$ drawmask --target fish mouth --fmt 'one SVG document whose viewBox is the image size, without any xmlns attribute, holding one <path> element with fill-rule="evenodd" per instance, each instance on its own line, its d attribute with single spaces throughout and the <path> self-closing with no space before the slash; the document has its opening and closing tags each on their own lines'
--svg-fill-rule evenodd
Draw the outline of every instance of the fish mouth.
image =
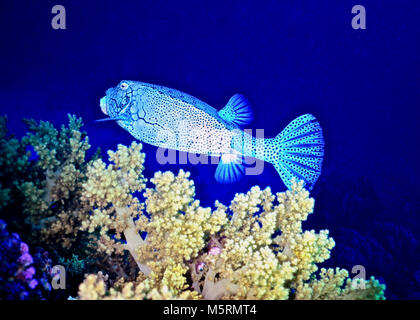
<svg viewBox="0 0 420 320">
<path fill-rule="evenodd" d="M 109 116 L 107 110 L 106 96 L 105 96 L 100 99 L 100 106 L 101 110 L 105 115 Z M 122 118 L 120 117 L 109 117 L 102 119 L 94 120 L 94 122 L 115 121 L 122 120 Z"/>
<path fill-rule="evenodd" d="M 106 100 L 106 96 L 105 96 L 101 98 L 100 101 L 100 107 L 102 112 L 106 115 L 108 115 L 106 105 L 107 107 Z"/>
</svg>

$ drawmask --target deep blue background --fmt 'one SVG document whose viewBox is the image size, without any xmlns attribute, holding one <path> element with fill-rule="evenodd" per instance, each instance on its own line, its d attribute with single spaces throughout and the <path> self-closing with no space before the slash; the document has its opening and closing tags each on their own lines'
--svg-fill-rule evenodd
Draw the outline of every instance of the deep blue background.
<svg viewBox="0 0 420 320">
<path fill-rule="evenodd" d="M 25 133 L 22 117 L 48 120 L 57 125 L 67 122 L 67 112 L 83 117 L 92 145 L 103 150 L 114 149 L 118 143 L 128 144 L 134 139 L 114 123 L 95 124 L 90 121 L 102 117 L 98 102 L 106 89 L 125 79 L 155 83 L 178 89 L 195 96 L 217 108 L 221 108 L 234 93 L 242 93 L 250 100 L 257 115 L 251 128 L 264 128 L 267 136 L 274 136 L 297 116 L 309 112 L 318 118 L 324 130 L 326 149 L 323 174 L 312 192 L 316 202 L 315 214 L 310 217 L 305 228 L 328 228 L 337 243 L 330 264 L 348 268 L 360 263 L 366 267 L 367 274 L 381 277 L 388 285 L 388 298 L 420 298 L 419 210 L 420 204 L 418 156 L 420 93 L 420 1 L 355 0 L 325 1 L 59 1 L 9 1 L 0 2 L 1 57 L 0 62 L 0 112 L 9 116 L 9 129 L 19 135 Z M 227 204 L 237 192 L 246 192 L 252 185 L 269 186 L 276 192 L 285 188 L 273 167 L 267 164 L 263 175 L 244 178 L 240 183 L 228 186 L 216 184 L 213 178 L 215 165 L 185 166 L 160 166 L 156 163 L 154 147 L 145 145 L 147 174 L 150 178 L 154 171 L 188 169 L 196 183 L 197 195 L 204 205 L 212 205 L 217 198 Z M 64 5 L 67 12 L 67 30 L 53 30 L 51 26 L 51 7 L 56 4 Z M 367 13 L 367 30 L 353 30 L 351 26 L 351 8 L 357 4 L 365 5 Z"/>
</svg>

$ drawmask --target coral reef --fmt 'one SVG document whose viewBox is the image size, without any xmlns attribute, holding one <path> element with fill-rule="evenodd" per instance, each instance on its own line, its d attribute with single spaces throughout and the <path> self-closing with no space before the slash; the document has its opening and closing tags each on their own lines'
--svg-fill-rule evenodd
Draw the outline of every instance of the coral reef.
<svg viewBox="0 0 420 320">
<path fill-rule="evenodd" d="M 67 293 L 82 299 L 383 299 L 385 287 L 374 278 L 367 280 L 351 280 L 346 269 L 319 269 L 318 265 L 329 259 L 331 251 L 335 244 L 328 231 L 303 231 L 302 224 L 314 210 L 314 202 L 300 182 L 292 181 L 291 190 L 273 194 L 269 188 L 262 190 L 256 186 L 245 194 L 237 194 L 228 207 L 216 201 L 214 209 L 201 207 L 199 200 L 195 200 L 195 188 L 189 173 L 182 170 L 176 175 L 171 172 L 156 172 L 149 184 L 143 174 L 145 157 L 141 144 L 134 142 L 128 147 L 119 144 L 117 151 L 108 151 L 108 159 L 103 161 L 97 153 L 88 161 L 85 154 L 90 147 L 86 133 L 80 131 L 82 121 L 69 115 L 69 127 L 62 126 L 60 132 L 47 122 L 26 121 L 30 132 L 20 140 L 7 135 L 4 117 L 0 123 L 1 143 L 0 166 L 3 171 L 0 177 L 0 199 L 4 199 L 0 212 L 18 227 L 17 218 L 7 213 L 21 209 L 27 230 L 27 239 L 56 251 L 57 259 L 80 285 Z"/>
<path fill-rule="evenodd" d="M 146 219 L 137 219 L 134 228 L 138 231 L 146 231 L 147 235 L 144 240 L 137 231 L 134 240 L 127 240 L 128 249 L 131 253 L 129 242 L 137 244 L 134 257 L 142 273 L 136 281 L 130 282 L 120 281 L 107 291 L 103 276 L 89 275 L 80 286 L 79 295 L 81 299 L 142 299 L 146 298 L 233 299 L 383 299 L 384 286 L 373 278 L 357 285 L 349 279 L 347 270 L 322 269 L 317 279 L 316 275 L 317 265 L 327 259 L 334 244 L 327 231 L 302 231 L 301 224 L 312 211 L 314 202 L 300 183 L 293 182 L 291 190 L 273 195 L 269 188 L 261 190 L 256 186 L 246 194 L 238 194 L 228 208 L 217 202 L 213 212 L 208 208 L 201 208 L 198 201 L 194 199 L 194 187 L 192 181 L 188 180 L 189 175 L 181 170 L 177 176 L 170 172 L 156 173 L 151 182 L 156 186 L 145 191 L 147 215 Z M 282 233 L 272 237 L 279 228 Z"/>
<path fill-rule="evenodd" d="M 60 131 L 56 130 L 50 123 L 41 121 L 38 125 L 34 120 L 26 120 L 29 132 L 22 140 L 22 144 L 32 146 L 38 157 L 33 169 L 39 178 L 36 182 L 28 181 L 21 184 L 20 188 L 24 197 L 24 213 L 28 214 L 30 223 L 40 228 L 42 237 L 47 242 L 60 240 L 63 247 L 68 249 L 77 236 L 77 225 L 78 217 L 87 213 L 83 206 L 79 206 L 79 199 L 81 195 L 80 184 L 85 180 L 85 153 L 90 147 L 86 133 L 79 130 L 82 125 L 82 121 L 73 116 L 69 116 L 69 127 L 62 126 Z"/>
<path fill-rule="evenodd" d="M 86 152 L 90 147 L 86 133 L 79 130 L 82 125 L 82 120 L 69 115 L 69 127 L 62 126 L 58 131 L 51 123 L 42 121 L 38 124 L 33 120 L 24 119 L 29 131 L 21 140 L 7 135 L 6 124 L 6 117 L 2 117 L 0 123 L 0 151 L 0 196 L 3 200 L 1 206 L 5 207 L 12 202 L 21 202 L 21 209 L 25 216 L 25 222 L 34 241 L 39 241 L 57 245 L 57 240 L 63 249 L 69 249 L 71 245 L 77 238 L 77 225 L 78 217 L 88 213 L 79 203 L 81 184 L 85 179 L 85 169 L 88 162 L 84 160 Z"/>
</svg>

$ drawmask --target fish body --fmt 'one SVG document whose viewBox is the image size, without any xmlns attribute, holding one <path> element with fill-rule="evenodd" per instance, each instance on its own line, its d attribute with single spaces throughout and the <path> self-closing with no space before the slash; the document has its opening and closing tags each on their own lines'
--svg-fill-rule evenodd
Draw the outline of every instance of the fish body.
<svg viewBox="0 0 420 320">
<path fill-rule="evenodd" d="M 129 86 L 125 92 L 126 96 L 122 98 L 118 89 L 113 88 L 107 91 L 107 114 L 111 117 L 123 117 L 117 123 L 137 139 L 149 144 L 159 147 L 165 146 L 166 148 L 195 153 L 214 155 L 220 155 L 229 151 L 230 147 L 229 143 L 232 138 L 232 131 L 235 126 L 222 119 L 216 110 L 201 100 L 177 90 L 141 82 L 125 81 Z M 118 102 L 123 100 L 122 109 Z M 220 141 L 216 142 L 214 137 L 218 137 Z M 196 136 L 192 137 L 193 132 Z"/>
<path fill-rule="evenodd" d="M 243 173 L 243 166 L 238 160 L 239 156 L 253 157 L 273 164 L 286 185 L 290 186 L 292 177 L 303 180 L 308 187 L 312 187 L 321 172 L 324 145 L 321 128 L 315 118 L 309 114 L 301 116 L 293 121 L 275 138 L 262 138 L 254 137 L 240 128 L 252 121 L 252 111 L 246 99 L 241 95 L 237 94 L 232 97 L 224 108 L 219 111 L 202 101 L 181 91 L 157 85 L 134 81 L 121 81 L 117 86 L 106 90 L 106 96 L 99 101 L 102 111 L 137 139 L 154 146 L 211 156 L 221 156 L 215 177 L 220 182 L 233 182 L 238 180 Z"/>
</svg>

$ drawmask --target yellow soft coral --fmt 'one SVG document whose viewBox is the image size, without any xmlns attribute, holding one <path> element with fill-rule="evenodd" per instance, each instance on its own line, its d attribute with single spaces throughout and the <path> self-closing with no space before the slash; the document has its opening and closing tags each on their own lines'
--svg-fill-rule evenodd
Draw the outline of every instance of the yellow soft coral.
<svg viewBox="0 0 420 320">
<path fill-rule="evenodd" d="M 189 173 L 185 173 L 181 170 L 177 176 L 170 172 L 163 173 L 157 172 L 151 182 L 157 186 L 153 189 L 147 189 L 144 195 L 146 199 L 147 215 L 142 214 L 142 209 L 137 198 L 133 197 L 131 193 L 137 191 L 141 191 L 144 185 L 141 176 L 143 157 L 136 159 L 121 159 L 126 156 L 135 154 L 141 155 L 138 144 L 133 143 L 130 150 L 120 146 L 116 154 L 110 152 L 110 160 L 116 162 L 107 167 L 99 159 L 92 164 L 87 173 L 88 179 L 84 186 L 85 190 L 84 199 L 96 208 L 88 218 L 82 224 L 82 229 L 93 232 L 99 228 L 103 246 L 97 247 L 109 254 L 128 250 L 136 262 L 141 272 L 148 276 L 155 287 L 170 286 L 172 291 L 177 294 L 186 288 L 186 279 L 185 275 L 189 268 L 186 262 L 192 260 L 204 247 L 208 238 L 220 230 L 223 224 L 227 222 L 227 217 L 223 211 L 217 210 L 212 213 L 210 208 L 201 208 L 198 201 L 193 199 L 195 192 L 192 181 L 188 180 Z M 115 232 L 117 240 L 123 234 L 126 241 L 125 246 L 111 239 L 108 234 L 110 230 Z M 139 231 L 147 232 L 147 240 L 140 236 Z M 114 155 L 119 155 L 114 160 Z"/>
<path fill-rule="evenodd" d="M 167 266 L 167 262 L 172 261 L 175 263 L 183 263 L 192 259 L 198 255 L 199 251 L 205 247 L 206 240 L 209 236 L 218 232 L 223 224 L 227 222 L 227 218 L 223 212 L 215 211 L 213 214 L 210 208 L 203 208 L 199 206 L 199 201 L 193 199 L 195 192 L 193 182 L 188 180 L 189 174 L 181 170 L 177 176 L 170 172 L 160 173 L 159 171 L 151 181 L 156 187 L 153 189 L 147 189 L 145 194 L 147 210 L 148 214 L 151 215 L 150 221 L 144 225 L 143 230 L 147 232 L 147 240 L 144 246 L 138 247 L 138 254 L 145 260 L 149 260 L 154 272 L 161 275 L 163 271 Z"/>
<path fill-rule="evenodd" d="M 132 282 L 126 282 L 122 279 L 115 283 L 113 287 L 107 289 L 106 278 L 100 273 L 96 275 L 94 274 L 87 275 L 84 281 L 79 286 L 78 298 L 81 300 L 142 300 L 146 299 L 161 300 L 197 300 L 199 297 L 198 293 L 193 291 L 185 291 L 178 295 L 174 294 L 165 284 L 158 288 L 151 288 L 146 281 L 141 281 L 138 279 Z"/>
<path fill-rule="evenodd" d="M 128 147 L 119 144 L 117 151 L 108 151 L 109 165 L 97 156 L 86 162 L 86 152 L 90 147 L 86 133 L 80 131 L 82 120 L 69 115 L 69 125 L 58 130 L 47 122 L 26 121 L 30 131 L 21 141 L 6 134 L 5 117 L 0 117 L 0 206 L 7 206 L 12 193 L 23 195 L 22 209 L 37 240 L 40 234 L 45 243 L 60 243 L 64 249 L 76 248 L 78 252 L 91 257 L 97 267 L 111 274 L 111 280 L 101 274 L 87 276 L 79 288 L 79 298 L 84 299 L 383 299 L 384 286 L 373 278 L 366 280 L 350 280 L 348 271 L 340 269 L 318 269 L 317 265 L 328 259 L 334 243 L 327 230 L 302 230 L 302 224 L 313 211 L 314 201 L 300 183 L 293 180 L 289 191 L 273 194 L 268 187 L 263 190 L 256 186 L 245 194 L 237 194 L 228 207 L 216 201 L 215 208 L 203 208 L 195 197 L 195 188 L 189 173 L 182 170 L 176 175 L 171 172 L 157 172 L 151 180 L 152 185 L 146 188 L 146 180 L 143 175 L 145 155 L 141 151 L 143 145 L 134 142 Z M 36 151 L 37 160 L 30 160 L 30 148 Z"/>
<path fill-rule="evenodd" d="M 89 219 L 83 222 L 83 228 L 91 232 L 99 228 L 102 239 L 102 249 L 109 254 L 114 253 L 117 247 L 128 250 L 139 267 L 140 275 L 136 282 L 124 282 L 109 289 L 106 298 L 119 299 L 177 298 L 224 299 L 332 299 L 383 298 L 383 287 L 374 278 L 366 282 L 366 290 L 362 291 L 359 287 L 353 288 L 345 270 L 334 271 L 322 269 L 317 280 L 317 264 L 328 259 L 335 242 L 328 235 L 328 230 L 314 231 L 302 231 L 302 223 L 313 210 L 314 201 L 300 183 L 293 180 L 291 190 L 273 195 L 269 187 L 264 190 L 254 186 L 247 194 L 236 194 L 229 208 L 216 201 L 216 209 L 202 208 L 194 197 L 194 183 L 189 179 L 189 173 L 180 170 L 177 176 L 170 172 L 157 172 L 151 181 L 155 187 L 145 189 L 145 209 L 131 193 L 143 190 L 142 166 L 144 158 L 140 157 L 136 162 L 130 161 L 131 153 L 140 154 L 138 145 L 134 144 L 129 149 L 119 146 L 117 153 L 124 160 L 118 165 L 106 165 L 98 159 L 88 170 L 88 179 L 85 185 L 85 197 L 95 209 Z M 115 231 L 118 239 L 124 233 L 127 245 L 121 246 L 107 236 L 110 230 Z M 87 278 L 80 290 L 80 298 L 90 297 L 84 290 L 92 287 L 92 278 Z M 146 238 L 140 236 L 140 232 L 148 233 Z M 129 174 L 129 167 L 137 176 Z"/>
<path fill-rule="evenodd" d="M 142 147 L 141 145 L 133 142 L 129 148 L 119 144 L 117 152 L 108 151 L 110 164 L 106 165 L 100 158 L 89 164 L 86 172 L 87 180 L 83 185 L 83 193 L 80 200 L 88 207 L 93 208 L 90 215 L 86 216 L 81 225 L 81 230 L 86 230 L 91 233 L 99 230 L 100 238 L 98 242 L 98 250 L 104 252 L 109 255 L 114 254 L 121 254 L 124 249 L 128 249 L 137 262 L 135 250 L 143 241 L 139 234 L 141 226 L 142 219 L 135 221 L 138 215 L 141 215 L 142 206 L 139 202 L 138 198 L 134 197 L 132 193 L 143 190 L 145 185 L 145 180 L 142 175 L 144 158 L 144 154 L 140 152 Z M 148 267 L 138 262 L 139 269 L 144 272 L 148 272 Z M 127 242 L 124 246 L 117 240 L 121 239 L 123 233 Z M 110 237 L 109 232 L 114 232 L 115 240 Z"/>
<path fill-rule="evenodd" d="M 384 294 L 385 286 L 380 284 L 373 276 L 368 280 L 358 279 L 356 282 L 356 279 L 352 280 L 348 278 L 349 274 L 347 270 L 338 268 L 334 269 L 328 269 L 322 268 L 318 278 L 305 283 L 300 283 L 296 289 L 296 299 L 313 300 L 380 300 L 385 299 Z"/>
</svg>

